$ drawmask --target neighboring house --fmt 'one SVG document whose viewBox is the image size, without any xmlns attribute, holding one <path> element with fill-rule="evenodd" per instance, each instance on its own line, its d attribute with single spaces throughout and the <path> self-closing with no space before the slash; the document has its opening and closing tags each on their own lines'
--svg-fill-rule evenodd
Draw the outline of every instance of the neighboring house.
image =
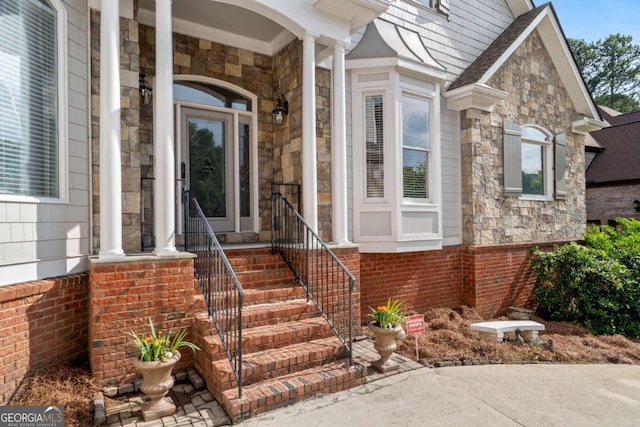
<svg viewBox="0 0 640 427">
<path fill-rule="evenodd" d="M 5 402 L 27 370 L 56 361 L 70 362 L 89 355 L 94 376 L 109 384 L 131 379 L 130 356 L 124 333 L 151 315 L 160 323 L 189 327 L 205 304 L 194 282 L 194 256 L 179 251 L 186 223 L 182 220 L 186 189 L 199 200 L 211 226 L 223 243 L 259 247 L 271 241 L 272 228 L 281 224 L 271 218 L 272 183 L 300 184 L 300 213 L 356 275 L 353 316 L 357 329 L 369 310 L 390 297 L 403 300 L 407 309 L 421 311 L 428 307 L 470 305 L 487 317 L 503 312 L 508 306 L 529 304 L 533 284 L 527 268 L 530 248 L 578 239 L 585 227 L 584 134 L 604 126 L 577 68 L 551 4 L 536 6 L 529 0 L 291 0 L 180 0 L 99 1 L 95 0 L 27 0 L 0 5 L 0 166 L 0 314 L 2 374 L 6 375 L 0 393 Z M 181 366 L 196 365 L 218 399 L 221 385 L 212 380 L 212 364 L 186 355 Z M 263 258 L 244 249 L 250 263 Z M 211 344 L 212 336 L 195 337 L 203 345 Z M 285 113 L 283 123 L 275 122 L 275 113 Z"/>
<path fill-rule="evenodd" d="M 635 112 L 623 114 L 604 107 L 600 107 L 602 118 L 609 123 L 610 127 L 589 133 L 591 143 L 586 147 L 587 156 L 591 155 L 592 159 L 586 170 L 586 196 L 587 222 L 591 224 L 604 225 L 615 225 L 616 218 L 640 218 L 640 169 L 637 165 L 640 160 L 640 151 L 638 147 L 640 140 L 640 112 Z"/>
</svg>

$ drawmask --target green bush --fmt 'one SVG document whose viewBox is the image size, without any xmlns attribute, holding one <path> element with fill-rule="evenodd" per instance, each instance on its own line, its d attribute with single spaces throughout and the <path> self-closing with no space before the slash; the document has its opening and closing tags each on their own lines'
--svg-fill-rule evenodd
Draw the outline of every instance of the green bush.
<svg viewBox="0 0 640 427">
<path fill-rule="evenodd" d="M 589 228 L 584 234 L 584 244 L 573 243 L 556 247 L 553 252 L 547 253 L 534 249 L 531 265 L 537 280 L 535 292 L 540 314 L 547 319 L 574 321 L 584 324 L 595 334 L 621 334 L 631 337 L 640 336 L 640 221 L 619 218 L 619 228 L 603 227 L 602 231 L 596 227 Z"/>
</svg>

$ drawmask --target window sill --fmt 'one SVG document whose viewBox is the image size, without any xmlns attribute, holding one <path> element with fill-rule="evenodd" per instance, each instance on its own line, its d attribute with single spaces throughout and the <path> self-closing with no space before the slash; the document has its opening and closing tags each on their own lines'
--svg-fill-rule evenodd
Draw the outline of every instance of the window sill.
<svg viewBox="0 0 640 427">
<path fill-rule="evenodd" d="M 551 197 L 547 196 L 524 195 L 519 197 L 519 200 L 532 201 L 551 201 L 555 200 Z"/>
<path fill-rule="evenodd" d="M 34 196 L 9 195 L 6 195 L 0 194 L 0 203 L 6 202 L 13 203 L 41 204 L 67 204 L 70 202 L 66 199 L 60 198 L 32 197 Z"/>
</svg>

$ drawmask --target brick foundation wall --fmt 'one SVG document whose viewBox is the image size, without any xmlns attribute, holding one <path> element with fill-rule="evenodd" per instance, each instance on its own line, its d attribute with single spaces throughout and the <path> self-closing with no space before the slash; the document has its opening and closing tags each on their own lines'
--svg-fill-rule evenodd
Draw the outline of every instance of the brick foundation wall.
<svg viewBox="0 0 640 427">
<path fill-rule="evenodd" d="M 535 283 L 535 278 L 530 271 L 529 262 L 532 247 L 536 246 L 543 250 L 552 250 L 555 243 L 542 243 L 540 244 L 522 244 L 491 246 L 467 246 L 462 251 L 463 283 L 462 303 L 476 308 L 480 315 L 487 318 L 503 314 L 507 311 L 509 306 L 531 307 L 535 305 L 533 294 Z"/>
<path fill-rule="evenodd" d="M 353 317 L 354 334 L 359 334 L 361 323 L 362 325 L 361 316 L 361 295 L 360 272 L 360 264 L 361 256 L 357 247 L 351 248 L 331 248 L 334 253 L 351 273 L 355 276 L 356 280 L 355 288 L 354 288 L 352 301 L 353 305 Z"/>
<path fill-rule="evenodd" d="M 371 319 L 368 315 L 370 311 L 369 307 L 375 307 L 386 303 L 389 297 L 403 301 L 405 310 L 410 311 L 422 312 L 431 307 L 458 307 L 462 301 L 462 286 L 461 249 L 457 246 L 450 246 L 438 251 L 431 251 L 400 253 L 391 254 L 387 253 L 360 253 L 361 299 L 361 321 L 367 323 Z"/>
<path fill-rule="evenodd" d="M 640 213 L 635 211 L 632 203 L 640 194 L 640 184 L 631 184 L 629 185 L 589 186 L 586 191 L 587 221 L 600 221 L 600 224 L 606 225 L 611 221 L 619 217 L 626 218 L 635 218 L 640 220 Z"/>
<path fill-rule="evenodd" d="M 5 404 L 11 397 L 28 372 L 56 364 L 71 365 L 85 361 L 87 356 L 87 309 L 89 285 L 88 274 L 67 276 L 8 286 L 0 288 L 0 380 L 0 403 Z"/>
<path fill-rule="evenodd" d="M 151 318 L 157 330 L 176 331 L 184 328 L 191 329 L 193 325 L 195 312 L 207 309 L 194 277 L 193 254 L 182 254 L 173 257 L 137 256 L 108 261 L 92 259 L 90 270 L 91 283 L 89 313 L 89 355 L 93 376 L 102 381 L 103 385 L 112 385 L 132 381 L 138 375 L 131 362 L 136 353 L 136 348 L 127 334 L 133 329 L 138 334 L 148 334 L 148 319 Z M 193 365 L 193 356 L 190 350 L 184 348 L 177 370 L 185 369 Z M 192 334 L 187 334 L 188 341 Z"/>
</svg>

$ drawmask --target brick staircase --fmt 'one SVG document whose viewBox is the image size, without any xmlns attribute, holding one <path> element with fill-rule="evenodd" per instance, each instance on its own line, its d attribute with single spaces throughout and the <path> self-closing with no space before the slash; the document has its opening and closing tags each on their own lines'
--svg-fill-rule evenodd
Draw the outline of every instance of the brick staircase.
<svg viewBox="0 0 640 427">
<path fill-rule="evenodd" d="M 211 320 L 205 311 L 196 317 L 194 338 L 202 350 L 196 354 L 196 368 L 204 378 L 210 391 L 224 408 L 234 422 L 260 413 L 291 404 L 319 393 L 330 393 L 350 388 L 366 382 L 366 370 L 360 365 L 349 366 L 344 348 L 311 302 L 307 302 L 303 288 L 294 281 L 294 276 L 279 255 L 272 255 L 269 248 L 248 250 L 233 250 L 225 252 L 245 291 L 245 307 L 243 311 L 242 345 L 243 351 L 242 375 L 243 381 L 243 397 L 239 399 L 236 379 Z"/>
</svg>

